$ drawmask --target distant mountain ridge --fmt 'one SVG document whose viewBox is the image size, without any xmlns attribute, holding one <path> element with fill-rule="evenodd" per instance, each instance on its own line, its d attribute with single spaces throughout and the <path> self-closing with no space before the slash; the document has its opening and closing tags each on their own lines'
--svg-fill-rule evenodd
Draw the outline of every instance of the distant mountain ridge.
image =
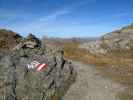
<svg viewBox="0 0 133 100">
<path fill-rule="evenodd" d="M 99 39 L 98 37 L 89 37 L 83 38 L 85 37 L 81 38 L 83 37 L 79 38 L 81 37 L 77 38 L 49 38 L 45 37 L 44 36 L 43 41 L 46 45 L 52 47 L 50 46 L 55 47 L 63 47 L 65 45 L 76 44 L 87 43 L 85 42 L 95 41 Z"/>
</svg>

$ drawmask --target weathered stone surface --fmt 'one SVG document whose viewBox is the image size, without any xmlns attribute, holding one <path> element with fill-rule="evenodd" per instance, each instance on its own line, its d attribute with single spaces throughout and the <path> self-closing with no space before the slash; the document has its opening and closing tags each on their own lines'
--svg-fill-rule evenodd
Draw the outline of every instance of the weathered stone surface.
<svg viewBox="0 0 133 100">
<path fill-rule="evenodd" d="M 76 75 L 70 62 L 66 61 L 63 57 L 63 51 L 60 49 L 53 49 L 45 48 L 45 49 L 40 46 L 39 47 L 33 46 L 33 48 L 29 47 L 18 46 L 13 52 L 12 55 L 4 56 L 1 57 L 0 62 L 0 100 L 61 100 L 61 99 L 66 92 L 68 88 L 73 82 L 75 78 L 75 74 Z M 26 65 L 35 60 L 41 63 L 43 63 L 44 62 L 48 64 L 48 67 L 45 69 L 39 72 L 33 69 L 32 70 L 28 70 L 26 66 Z M 28 39 L 26 41 L 29 39 L 31 39 L 31 37 L 28 37 Z M 24 42 L 23 42 L 22 45 L 26 43 Z"/>
</svg>

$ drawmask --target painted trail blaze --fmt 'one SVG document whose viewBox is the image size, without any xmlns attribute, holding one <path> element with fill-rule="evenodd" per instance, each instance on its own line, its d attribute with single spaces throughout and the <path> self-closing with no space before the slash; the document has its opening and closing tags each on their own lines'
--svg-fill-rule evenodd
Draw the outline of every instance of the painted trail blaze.
<svg viewBox="0 0 133 100">
<path fill-rule="evenodd" d="M 42 64 L 38 64 L 36 68 L 37 71 L 40 71 L 47 67 L 47 64 L 43 63 Z"/>
<path fill-rule="evenodd" d="M 36 61 L 34 61 L 29 64 L 27 64 L 27 68 L 30 69 L 36 69 L 37 71 L 41 71 L 42 70 L 48 66 L 46 63 L 40 63 Z"/>
</svg>

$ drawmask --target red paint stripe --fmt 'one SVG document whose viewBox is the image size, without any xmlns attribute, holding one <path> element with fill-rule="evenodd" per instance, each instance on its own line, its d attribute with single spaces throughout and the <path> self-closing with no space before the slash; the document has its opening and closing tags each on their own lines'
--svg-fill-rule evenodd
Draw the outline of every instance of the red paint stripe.
<svg viewBox="0 0 133 100">
<path fill-rule="evenodd" d="M 36 68 L 37 71 L 39 71 L 47 67 L 47 64 L 43 63 L 44 64 L 38 64 Z"/>
<path fill-rule="evenodd" d="M 40 67 L 42 64 L 38 64 L 36 67 L 36 69 Z"/>
</svg>

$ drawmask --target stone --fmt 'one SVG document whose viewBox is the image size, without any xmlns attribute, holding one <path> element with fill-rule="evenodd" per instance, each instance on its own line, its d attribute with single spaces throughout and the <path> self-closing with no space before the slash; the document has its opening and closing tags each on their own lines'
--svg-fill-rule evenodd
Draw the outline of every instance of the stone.
<svg viewBox="0 0 133 100">
<path fill-rule="evenodd" d="M 28 41 L 24 43 L 25 47 L 28 48 L 32 48 L 32 49 L 36 47 L 38 44 L 36 42 L 30 41 Z"/>
<path fill-rule="evenodd" d="M 30 35 L 24 40 L 26 41 L 22 41 L 11 50 L 15 51 L 13 50 L 18 50 L 22 48 L 31 48 L 29 49 L 40 48 L 41 46 L 41 41 L 38 39 L 40 38 L 38 38 L 32 34 L 28 34 Z"/>
<path fill-rule="evenodd" d="M 2 80 L 3 88 L 1 91 L 4 93 L 2 95 L 0 91 L 0 97 L 5 97 L 6 99 L 4 100 L 46 100 L 51 100 L 51 98 L 55 98 L 52 96 L 56 96 L 56 99 L 59 100 L 61 99 L 63 95 L 60 93 L 66 93 L 68 88 L 64 85 L 62 84 L 67 84 L 67 81 L 70 86 L 73 82 L 73 80 L 72 80 L 70 85 L 70 80 L 69 78 L 73 76 L 73 78 L 75 78 L 74 73 L 73 66 L 64 59 L 63 55 L 63 51 L 59 49 L 52 49 L 46 48 L 36 47 L 34 43 L 31 45 L 25 44 L 31 40 L 33 41 L 36 38 L 30 35 L 24 42 L 23 40 L 21 45 L 20 43 L 13 52 L 12 54 L 7 56 L 7 55 L 1 57 L 0 62 L 0 79 Z M 28 70 L 26 66 L 26 65 L 35 60 L 41 63 L 45 63 L 48 64 L 48 68 L 45 69 L 39 72 L 38 72 L 35 70 Z M 38 47 L 40 45 L 39 43 Z M 34 42 L 37 43 L 39 42 Z M 65 91 L 64 89 L 65 87 Z"/>
</svg>

